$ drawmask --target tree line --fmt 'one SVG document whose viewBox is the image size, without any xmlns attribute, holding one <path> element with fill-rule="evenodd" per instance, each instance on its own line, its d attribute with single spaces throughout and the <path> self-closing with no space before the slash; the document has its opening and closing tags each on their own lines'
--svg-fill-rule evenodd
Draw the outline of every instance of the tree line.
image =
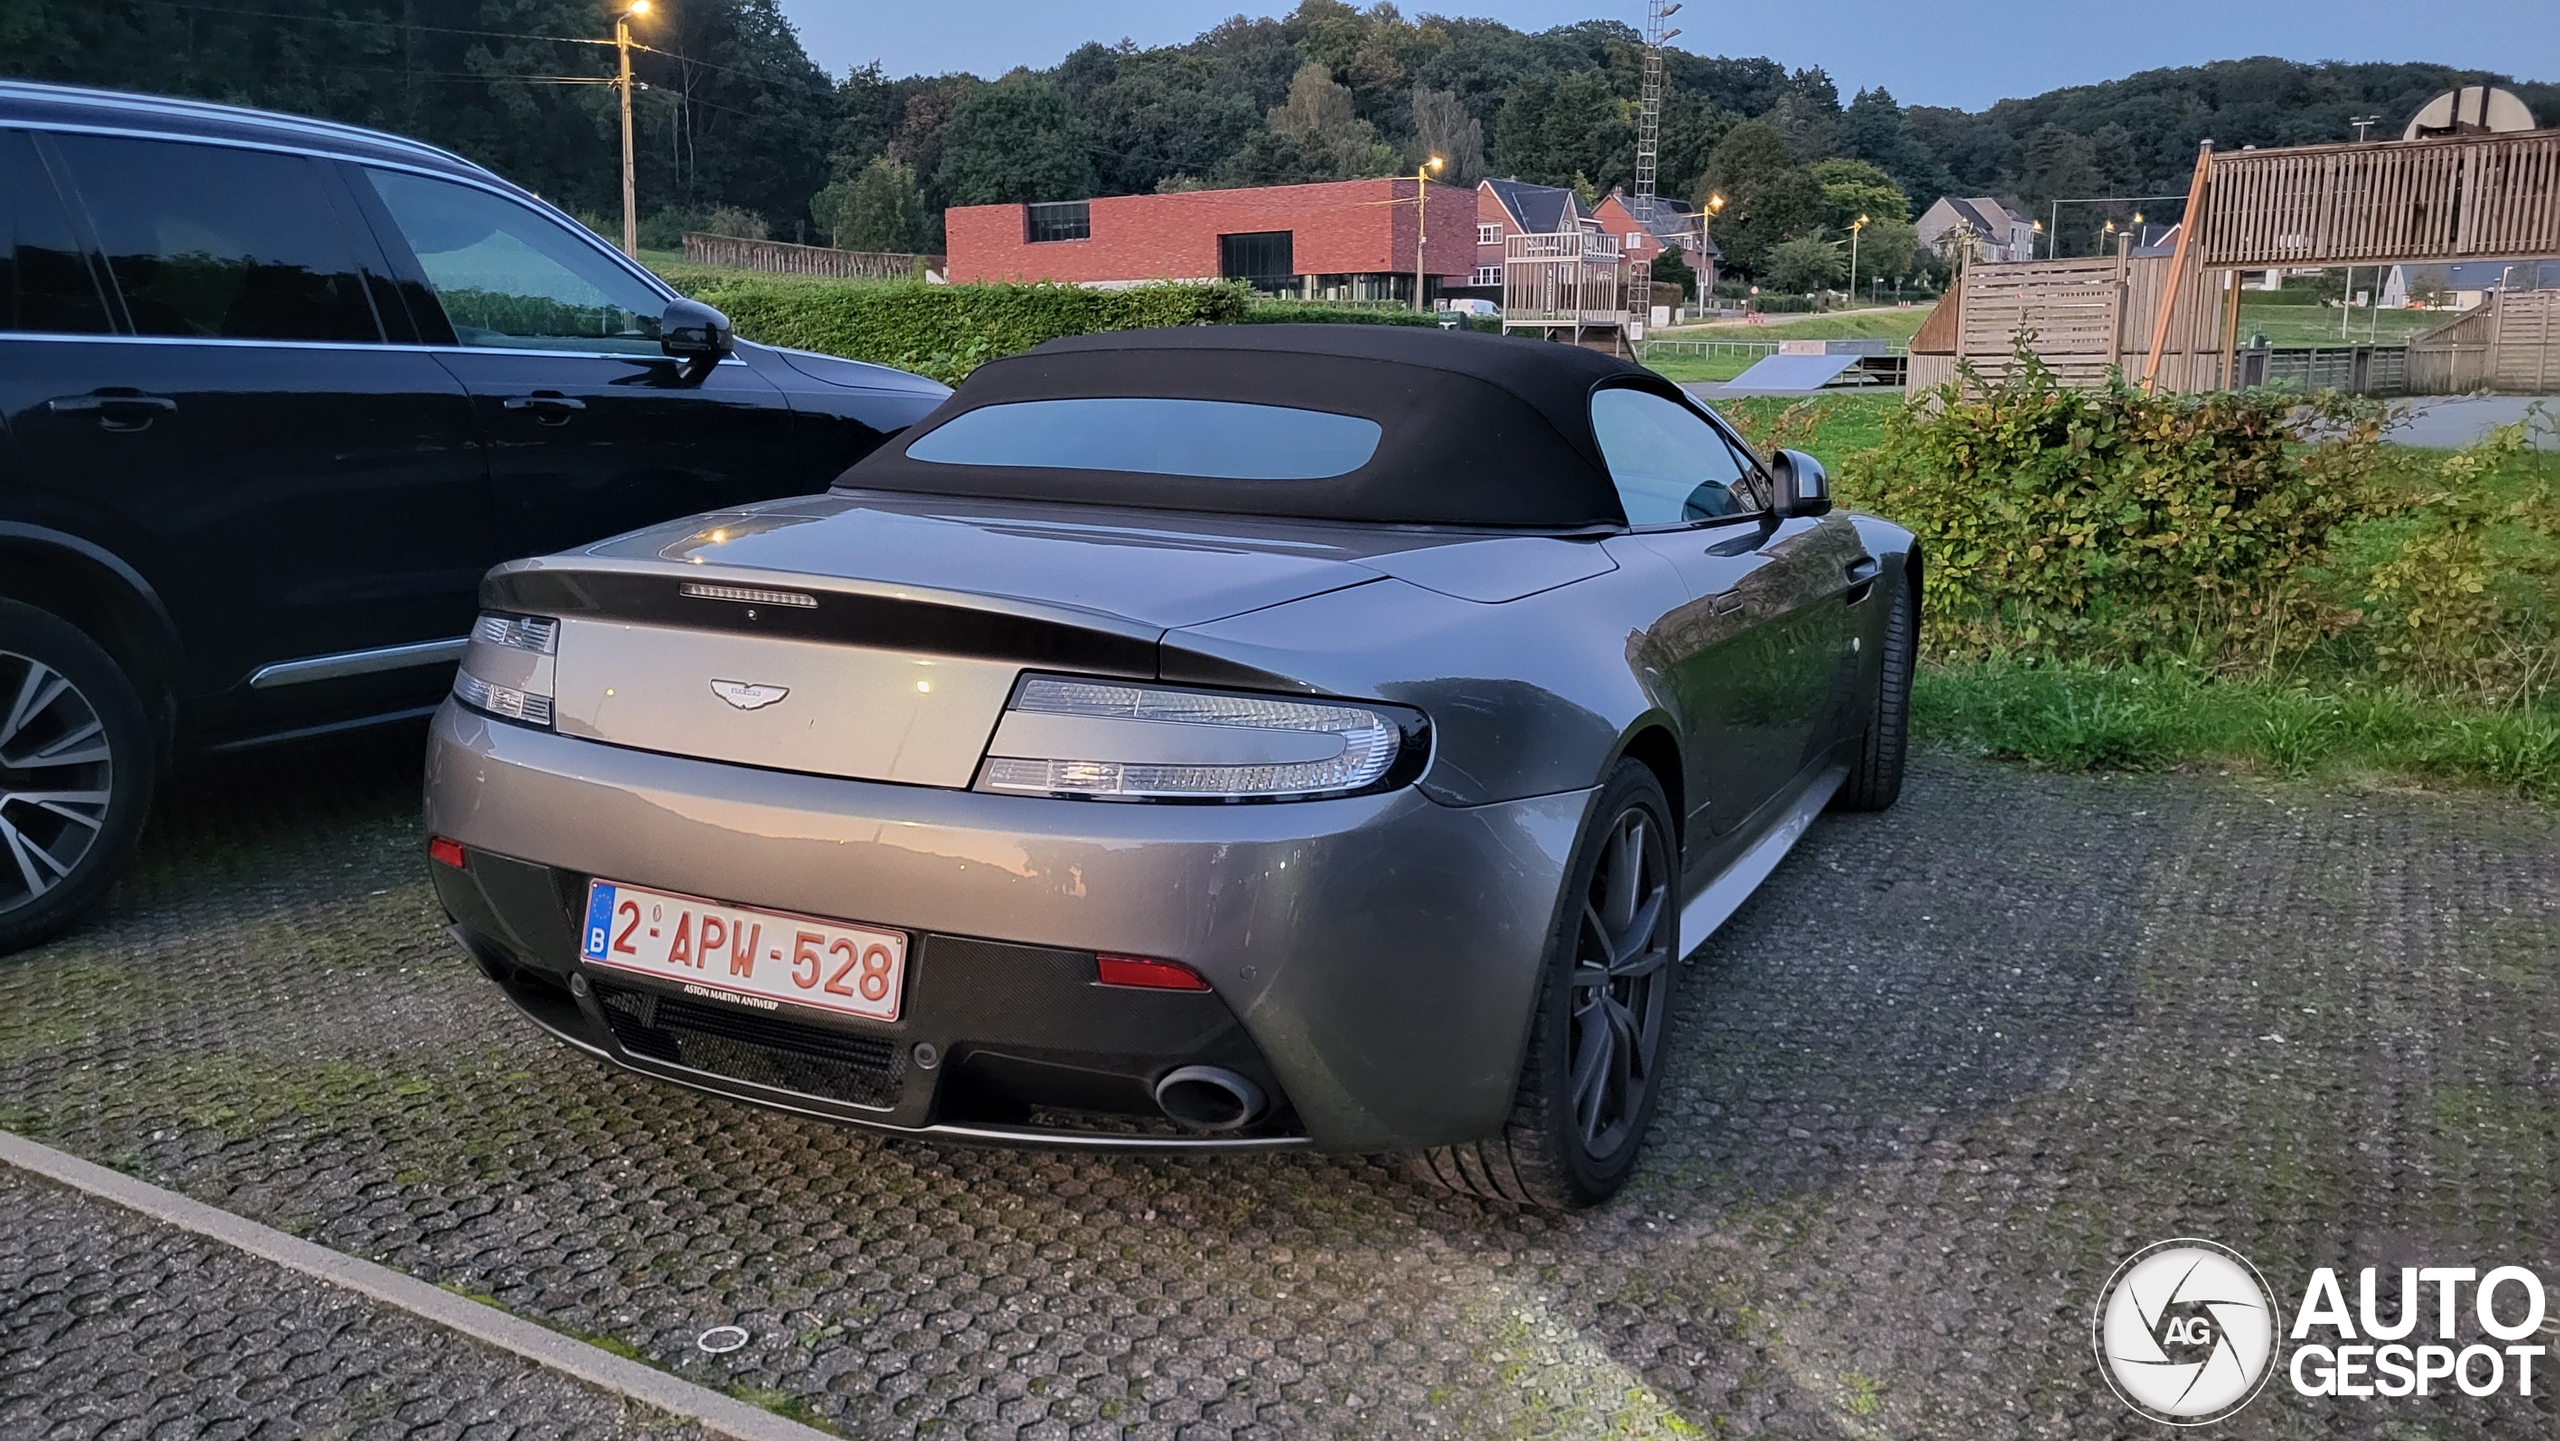
<svg viewBox="0 0 2560 1441">
<path fill-rule="evenodd" d="M 875 63 L 833 80 L 809 60 L 774 0 L 657 0 L 638 32 L 638 180 L 655 244 L 690 226 L 888 251 L 938 249 L 947 206 L 1406 174 L 1435 153 L 1458 184 L 1497 174 L 1599 194 L 1632 184 L 1643 45 L 1631 26 L 1599 19 L 1530 34 L 1497 22 L 1303 0 L 1285 17 L 1235 17 L 1177 46 L 1082 45 L 1046 69 L 890 77 Z M 1714 232 L 1729 268 L 1790 290 L 1847 281 L 1848 229 L 1860 218 L 1859 284 L 1921 269 L 1910 224 L 1940 194 L 2003 196 L 2042 216 L 2050 199 L 2182 194 L 2198 143 L 2270 146 L 2352 138 L 2351 116 L 2378 115 L 2393 130 L 2428 97 L 2463 83 L 2507 83 L 2546 120 L 2560 120 L 2560 87 L 2431 64 L 2304 64 L 2265 57 L 2154 71 L 1968 110 L 1902 105 L 1880 86 L 1844 97 L 1823 69 L 1667 49 L 1658 174 L 1665 195 L 1726 199 Z M 0 0 L 0 73 L 191 95 L 319 115 L 416 135 L 476 159 L 603 224 L 618 205 L 618 137 L 611 88 L 611 8 L 588 0 L 270 0 Z M 2093 250 L 2106 219 L 2175 218 L 2174 201 L 2065 206 L 2053 242 L 2063 254 Z"/>
</svg>

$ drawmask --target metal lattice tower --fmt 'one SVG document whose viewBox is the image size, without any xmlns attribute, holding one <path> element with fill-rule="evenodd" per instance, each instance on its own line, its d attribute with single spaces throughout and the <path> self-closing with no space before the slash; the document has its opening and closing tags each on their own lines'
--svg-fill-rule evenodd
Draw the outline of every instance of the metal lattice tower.
<svg viewBox="0 0 2560 1441">
<path fill-rule="evenodd" d="M 1630 207 L 1639 222 L 1651 227 L 1655 213 L 1663 68 L 1662 45 L 1681 32 L 1665 29 L 1665 21 L 1682 7 L 1678 0 L 1649 0 L 1641 88 L 1634 195 Z"/>
</svg>

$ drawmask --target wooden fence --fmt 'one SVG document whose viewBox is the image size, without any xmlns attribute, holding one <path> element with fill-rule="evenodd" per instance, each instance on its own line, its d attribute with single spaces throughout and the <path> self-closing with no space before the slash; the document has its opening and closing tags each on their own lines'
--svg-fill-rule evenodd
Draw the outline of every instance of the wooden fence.
<svg viewBox="0 0 2560 1441">
<path fill-rule="evenodd" d="M 2065 385 L 2097 386 L 2115 366 L 2139 380 L 2152 336 L 2154 319 L 2173 268 L 2169 257 L 2134 257 L 2121 248 L 2116 256 L 1970 264 L 1910 343 L 1909 388 L 1922 390 L 1955 378 L 1961 363 L 1989 381 L 2010 373 L 2022 341 Z M 2220 274 L 2200 281 L 2190 272 L 2187 298 L 2161 366 L 2161 385 L 2176 390 L 2210 390 L 2224 383 L 2226 337 L 2219 306 L 2201 304 L 2195 292 L 2228 284 Z"/>
<path fill-rule="evenodd" d="M 921 278 L 927 273 L 940 274 L 946 270 L 946 257 L 935 255 L 863 252 L 691 232 L 683 235 L 684 256 L 689 263 L 790 274 L 843 278 L 891 280 Z"/>
<path fill-rule="evenodd" d="M 2494 293 L 2483 305 L 2412 337 L 2409 343 L 2409 387 L 2414 394 L 2456 394 L 2478 389 L 2530 394 L 2560 393 L 2560 291 Z"/>
</svg>

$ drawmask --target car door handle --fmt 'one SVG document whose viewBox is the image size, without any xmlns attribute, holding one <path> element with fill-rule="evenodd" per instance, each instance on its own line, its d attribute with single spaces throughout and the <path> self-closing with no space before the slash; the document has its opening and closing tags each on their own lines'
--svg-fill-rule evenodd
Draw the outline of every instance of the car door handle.
<svg viewBox="0 0 2560 1441">
<path fill-rule="evenodd" d="M 1845 602 L 1853 605 L 1864 601 L 1872 591 L 1873 583 L 1880 571 L 1880 562 L 1873 556 L 1862 556 L 1844 565 L 1844 572 L 1850 584 L 1845 594 Z"/>
<path fill-rule="evenodd" d="M 172 413 L 177 409 L 177 402 L 171 398 L 127 390 L 102 390 L 85 395 L 54 398 L 46 403 L 52 413 L 95 415 L 101 428 L 121 432 L 137 431 L 148 427 L 158 415 Z"/>
<path fill-rule="evenodd" d="M 585 401 L 554 391 L 537 391 L 530 395 L 507 397 L 503 403 L 504 408 L 511 410 L 533 410 L 540 422 L 547 424 L 565 424 L 570 417 L 570 412 L 580 411 L 586 408 Z"/>
</svg>

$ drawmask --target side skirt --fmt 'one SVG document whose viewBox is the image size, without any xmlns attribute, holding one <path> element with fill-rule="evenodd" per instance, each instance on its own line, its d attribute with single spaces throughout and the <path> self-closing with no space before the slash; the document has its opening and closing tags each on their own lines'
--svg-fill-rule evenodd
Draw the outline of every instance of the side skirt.
<svg viewBox="0 0 2560 1441">
<path fill-rule="evenodd" d="M 1796 844 L 1845 779 L 1847 767 L 1835 764 L 1816 775 L 1751 847 L 1732 862 L 1683 907 L 1678 922 L 1678 952 L 1685 961 L 1756 891 Z"/>
</svg>

